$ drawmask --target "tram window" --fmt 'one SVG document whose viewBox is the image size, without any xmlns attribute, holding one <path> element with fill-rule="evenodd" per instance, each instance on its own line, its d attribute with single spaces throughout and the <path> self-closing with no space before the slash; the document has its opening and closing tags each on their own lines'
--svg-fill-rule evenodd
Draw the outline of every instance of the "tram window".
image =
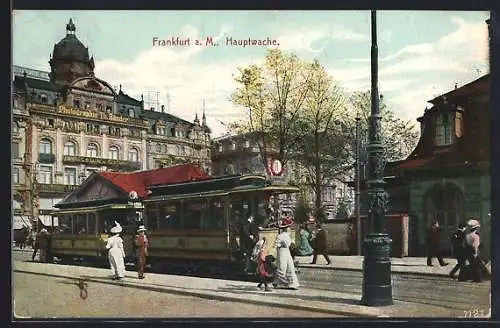
<svg viewBox="0 0 500 328">
<path fill-rule="evenodd" d="M 159 229 L 170 229 L 168 228 L 176 229 L 180 229 L 182 226 L 181 221 L 182 223 L 181 210 L 181 202 L 174 202 L 160 205 L 159 220 Z"/>
<path fill-rule="evenodd" d="M 146 210 L 146 218 L 147 226 L 148 230 L 153 231 L 159 230 L 158 229 L 158 213 L 157 208 L 155 203 L 151 207 Z"/>
<path fill-rule="evenodd" d="M 224 202 L 223 198 L 213 198 L 209 200 L 209 211 L 205 214 L 209 214 L 202 217 L 202 228 L 208 228 L 206 229 L 215 228 L 224 228 L 225 226 L 224 206 Z"/>
<path fill-rule="evenodd" d="M 74 232 L 76 234 L 82 235 L 87 234 L 87 225 L 86 214 L 82 214 L 84 215 L 77 215 L 76 219 L 76 223 L 75 228 L 76 228 Z"/>
<path fill-rule="evenodd" d="M 95 235 L 96 233 L 96 217 L 94 213 L 89 213 L 88 215 L 87 224 L 88 222 L 88 227 L 87 234 L 91 235 Z"/>
<path fill-rule="evenodd" d="M 72 234 L 72 221 L 71 216 L 67 215 L 63 215 L 58 218 L 59 232 L 59 234 Z"/>
<path fill-rule="evenodd" d="M 206 211 L 206 205 L 202 204 L 207 202 L 201 199 L 195 200 L 184 201 L 184 213 L 183 228 L 188 229 L 200 229 L 201 225 L 202 213 Z"/>
</svg>

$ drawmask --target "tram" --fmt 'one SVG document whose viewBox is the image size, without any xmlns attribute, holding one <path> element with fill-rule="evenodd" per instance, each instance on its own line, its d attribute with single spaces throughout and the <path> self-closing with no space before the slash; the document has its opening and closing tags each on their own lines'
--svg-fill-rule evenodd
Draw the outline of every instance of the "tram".
<svg viewBox="0 0 500 328">
<path fill-rule="evenodd" d="M 251 216 L 259 230 L 260 237 L 265 236 L 268 241 L 270 253 L 276 252 L 273 246 L 278 233 L 278 227 L 271 227 L 278 218 L 269 216 L 272 207 L 277 214 L 278 200 L 298 192 L 298 188 L 285 185 L 274 185 L 263 176 L 255 175 L 233 175 L 186 182 L 149 185 L 147 196 L 133 202 L 123 199 L 120 203 L 116 200 L 111 204 L 73 208 L 68 208 L 58 211 L 60 231 L 52 236 L 51 245 L 51 255 L 66 261 L 76 258 L 83 258 L 101 261 L 108 259 L 105 247 L 109 230 L 117 220 L 123 228 L 122 236 L 127 257 L 126 261 L 131 261 L 134 255 L 133 240 L 137 226 L 143 224 L 148 228 L 149 250 L 148 262 L 154 265 L 165 265 L 169 267 L 185 267 L 191 271 L 202 270 L 229 270 L 234 273 L 243 271 L 244 256 L 239 246 L 239 226 Z"/>
</svg>

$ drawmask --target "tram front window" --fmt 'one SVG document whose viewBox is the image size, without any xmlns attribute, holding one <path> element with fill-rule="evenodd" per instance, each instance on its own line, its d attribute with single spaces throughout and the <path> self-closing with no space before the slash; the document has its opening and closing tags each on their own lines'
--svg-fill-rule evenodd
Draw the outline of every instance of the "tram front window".
<svg viewBox="0 0 500 328">
<path fill-rule="evenodd" d="M 72 234 L 72 221 L 71 216 L 67 215 L 63 215 L 58 218 L 59 232 L 59 234 Z"/>
<path fill-rule="evenodd" d="M 181 212 L 181 206 L 180 202 L 171 202 L 173 203 L 162 204 L 160 205 L 159 214 L 159 229 L 181 229 L 181 219 L 182 221 Z"/>
</svg>

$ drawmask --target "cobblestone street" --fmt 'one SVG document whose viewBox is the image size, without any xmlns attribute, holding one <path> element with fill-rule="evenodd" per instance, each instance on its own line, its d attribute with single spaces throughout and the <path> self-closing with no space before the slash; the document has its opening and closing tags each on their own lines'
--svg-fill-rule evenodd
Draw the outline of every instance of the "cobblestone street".
<svg viewBox="0 0 500 328">
<path fill-rule="evenodd" d="M 88 282 L 88 298 L 84 300 L 80 296 L 80 290 L 74 280 L 50 277 L 39 275 L 14 272 L 13 276 L 14 286 L 14 312 L 17 318 L 49 318 L 82 317 L 90 318 L 107 317 L 127 318 L 136 317 L 153 318 L 200 317 L 339 317 L 334 315 L 321 313 L 262 306 L 234 302 L 211 300 L 199 298 L 145 290 L 144 291 L 133 288 L 92 282 Z"/>
</svg>

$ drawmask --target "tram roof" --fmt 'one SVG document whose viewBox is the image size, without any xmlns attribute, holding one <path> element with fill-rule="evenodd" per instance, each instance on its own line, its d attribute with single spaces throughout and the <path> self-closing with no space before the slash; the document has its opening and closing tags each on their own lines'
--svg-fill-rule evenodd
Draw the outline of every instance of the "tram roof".
<svg viewBox="0 0 500 328">
<path fill-rule="evenodd" d="M 241 175 L 237 175 L 221 176 L 203 180 L 178 183 L 172 183 L 148 186 L 151 192 L 150 196 L 167 195 L 173 195 L 194 193 L 198 193 L 218 191 L 225 191 L 241 187 L 262 187 L 270 185 L 270 183 L 265 176 L 257 175 Z"/>
</svg>

